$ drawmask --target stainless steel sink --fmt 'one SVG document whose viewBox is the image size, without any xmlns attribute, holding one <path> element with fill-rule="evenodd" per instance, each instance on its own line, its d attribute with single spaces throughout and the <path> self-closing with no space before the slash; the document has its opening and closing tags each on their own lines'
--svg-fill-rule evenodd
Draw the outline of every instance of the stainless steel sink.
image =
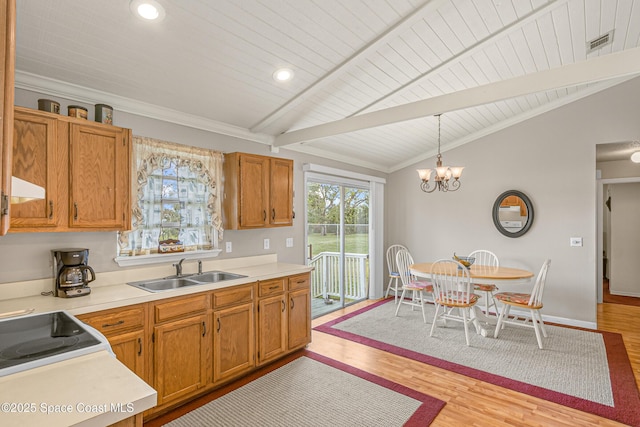
<svg viewBox="0 0 640 427">
<path fill-rule="evenodd" d="M 245 277 L 247 276 L 237 274 L 220 271 L 211 271 L 213 272 L 208 272 L 197 274 L 190 276 L 190 279 L 193 280 L 204 283 L 213 283 L 227 280 L 231 280 Z"/>
<path fill-rule="evenodd" d="M 184 287 L 201 285 L 246 277 L 248 276 L 220 271 L 213 271 L 198 274 L 186 275 L 179 277 L 175 276 L 171 276 L 160 279 L 155 279 L 128 283 L 129 285 L 152 292 L 156 292 L 182 288 Z"/>
</svg>

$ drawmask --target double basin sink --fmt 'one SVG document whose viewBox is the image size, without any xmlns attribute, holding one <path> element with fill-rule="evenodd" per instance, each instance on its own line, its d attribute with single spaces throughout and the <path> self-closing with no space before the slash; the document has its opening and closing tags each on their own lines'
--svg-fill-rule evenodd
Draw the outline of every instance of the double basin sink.
<svg viewBox="0 0 640 427">
<path fill-rule="evenodd" d="M 184 287 L 215 283 L 228 280 L 232 280 L 246 277 L 248 276 L 220 271 L 213 271 L 189 275 L 171 276 L 163 278 L 128 283 L 129 285 L 152 292 L 157 292 L 182 288 Z"/>
</svg>

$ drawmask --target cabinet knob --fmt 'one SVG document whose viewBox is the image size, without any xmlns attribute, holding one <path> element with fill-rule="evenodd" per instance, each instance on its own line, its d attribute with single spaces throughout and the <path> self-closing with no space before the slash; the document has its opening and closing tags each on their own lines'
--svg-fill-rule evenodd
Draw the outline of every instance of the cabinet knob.
<svg viewBox="0 0 640 427">
<path fill-rule="evenodd" d="M 53 219 L 54 212 L 53 211 L 54 205 L 52 200 L 49 201 L 49 205 L 50 211 L 49 209 L 49 214 L 48 218 L 51 219 Z"/>
<path fill-rule="evenodd" d="M 77 202 L 74 202 L 74 218 L 72 219 L 77 220 L 78 218 L 78 207 Z"/>
</svg>

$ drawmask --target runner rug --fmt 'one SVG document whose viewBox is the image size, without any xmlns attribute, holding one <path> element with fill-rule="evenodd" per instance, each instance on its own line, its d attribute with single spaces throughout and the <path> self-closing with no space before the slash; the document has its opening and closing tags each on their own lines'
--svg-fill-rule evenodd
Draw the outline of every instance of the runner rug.
<svg viewBox="0 0 640 427">
<path fill-rule="evenodd" d="M 360 426 L 428 426 L 444 406 L 445 402 L 307 350 L 304 355 L 181 416 L 165 425 L 169 427 L 220 426 L 238 427 L 243 426 L 260 427 L 277 426 L 315 427 Z"/>
<path fill-rule="evenodd" d="M 394 316 L 396 306 L 390 298 L 371 305 L 314 328 L 315 330 L 340 337 L 533 396 L 631 425 L 640 426 L 640 397 L 626 350 L 620 334 L 599 331 L 583 330 L 547 325 L 548 338 L 543 338 L 544 350 L 539 350 L 533 329 L 507 325 L 498 338 L 485 338 L 470 331 L 470 346 L 466 347 L 462 323 L 449 321 L 446 325 L 438 324 L 431 338 L 429 334 L 435 307 L 431 304 L 425 305 L 428 324 L 423 323 L 421 310 L 402 305 L 398 318 Z"/>
</svg>

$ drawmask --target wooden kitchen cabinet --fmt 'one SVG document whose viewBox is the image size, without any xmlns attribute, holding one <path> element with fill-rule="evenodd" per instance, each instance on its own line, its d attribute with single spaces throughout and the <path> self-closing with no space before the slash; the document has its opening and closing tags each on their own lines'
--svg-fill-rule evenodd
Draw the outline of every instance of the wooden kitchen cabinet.
<svg viewBox="0 0 640 427">
<path fill-rule="evenodd" d="M 225 186 L 224 191 L 223 214 L 224 228 L 229 229 L 246 229 L 285 226 L 291 226 L 293 222 L 293 160 L 243 153 L 227 153 L 225 157 L 224 164 Z"/>
<path fill-rule="evenodd" d="M 174 402 L 204 388 L 210 383 L 208 366 L 210 362 L 210 348 L 211 350 L 209 295 L 205 293 L 193 296 L 173 298 L 169 300 L 159 302 L 154 305 L 154 323 L 152 339 L 154 348 L 153 355 L 153 386 L 158 394 L 158 406 L 162 405 L 168 402 Z"/>
<path fill-rule="evenodd" d="M 80 320 L 101 332 L 108 340 L 116 358 L 142 379 L 147 380 L 146 368 L 148 352 L 145 330 L 146 322 L 146 305 L 142 304 L 92 313 L 77 316 Z"/>
<path fill-rule="evenodd" d="M 213 383 L 220 383 L 239 376 L 253 369 L 255 365 L 255 328 L 253 294 L 255 289 L 253 285 L 241 286 L 214 292 L 213 297 L 214 310 L 213 315 Z"/>
<path fill-rule="evenodd" d="M 10 188 L 12 172 L 13 128 L 14 80 L 15 56 L 15 36 L 16 14 L 16 0 L 0 0 L 0 118 L 2 122 L 0 126 L 0 236 L 6 234 L 10 226 L 11 209 L 10 204 Z"/>
<path fill-rule="evenodd" d="M 131 130 L 27 108 L 15 107 L 13 157 L 13 169 L 24 179 L 44 187 L 46 192 L 46 199 L 12 206 L 11 231 L 92 231 L 125 230 L 130 228 L 130 182 Z"/>
<path fill-rule="evenodd" d="M 311 340 L 310 280 L 309 273 L 295 276 L 260 282 L 258 285 L 260 297 L 258 305 L 258 364 L 263 364 L 276 359 L 289 352 L 307 345 Z"/>
</svg>

